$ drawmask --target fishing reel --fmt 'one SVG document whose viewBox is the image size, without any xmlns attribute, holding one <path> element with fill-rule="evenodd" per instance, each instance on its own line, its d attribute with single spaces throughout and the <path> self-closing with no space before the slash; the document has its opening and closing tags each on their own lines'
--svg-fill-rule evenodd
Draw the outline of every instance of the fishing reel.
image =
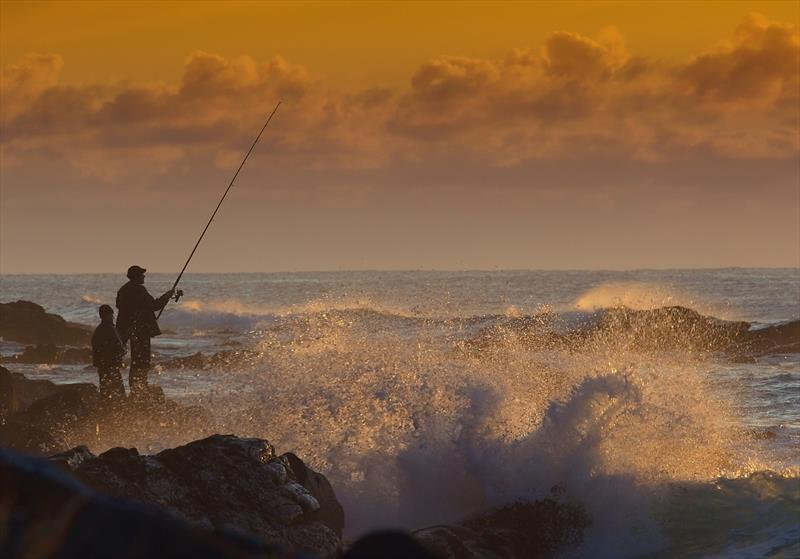
<svg viewBox="0 0 800 559">
<path fill-rule="evenodd" d="M 184 294 L 183 290 L 179 289 L 177 289 L 173 297 L 174 301 L 177 303 L 179 300 Z"/>
</svg>

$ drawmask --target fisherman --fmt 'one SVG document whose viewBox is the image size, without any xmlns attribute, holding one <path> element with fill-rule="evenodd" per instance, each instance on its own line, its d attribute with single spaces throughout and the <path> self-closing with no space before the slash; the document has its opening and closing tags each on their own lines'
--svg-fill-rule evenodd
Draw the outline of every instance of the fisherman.
<svg viewBox="0 0 800 559">
<path fill-rule="evenodd" d="M 125 391 L 120 371 L 123 364 L 122 359 L 126 352 L 125 347 L 114 325 L 114 311 L 109 305 L 104 304 L 99 307 L 100 325 L 96 328 L 92 337 L 92 347 L 93 365 L 97 368 L 99 376 L 99 388 L 101 396 L 110 400 L 120 400 L 125 398 Z"/>
<path fill-rule="evenodd" d="M 131 358 L 129 384 L 132 398 L 143 399 L 149 395 L 147 377 L 151 362 L 151 338 L 162 334 L 154 313 L 163 309 L 175 293 L 175 289 L 171 289 L 156 299 L 152 297 L 144 286 L 146 269 L 135 265 L 129 268 L 127 272 L 128 282 L 119 289 L 116 300 L 116 305 L 119 310 L 117 322 L 117 329 L 124 344 L 130 339 L 131 349 Z"/>
</svg>

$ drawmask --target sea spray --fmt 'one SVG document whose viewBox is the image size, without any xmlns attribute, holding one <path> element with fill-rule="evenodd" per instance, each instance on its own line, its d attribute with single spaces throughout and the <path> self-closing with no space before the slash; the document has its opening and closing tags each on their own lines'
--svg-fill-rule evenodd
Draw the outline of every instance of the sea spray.
<svg viewBox="0 0 800 559">
<path fill-rule="evenodd" d="M 661 486 L 668 482 L 710 479 L 737 468 L 738 432 L 726 401 L 710 391 L 696 354 L 636 351 L 625 332 L 601 334 L 576 351 L 553 347 L 530 349 L 510 331 L 494 346 L 476 353 L 461 350 L 463 340 L 476 332 L 469 321 L 417 321 L 410 325 L 407 318 L 357 309 L 324 311 L 295 315 L 262 332 L 260 348 L 264 359 L 251 372 L 226 377 L 235 394 L 221 395 L 214 408 L 231 410 L 220 419 L 241 433 L 267 437 L 282 448 L 292 449 L 330 476 L 346 509 L 350 536 L 377 527 L 396 526 L 412 529 L 435 523 L 454 522 L 486 508 L 549 495 L 557 487 L 561 498 L 587 507 L 592 524 L 587 534 L 586 548 L 619 556 L 651 550 L 663 543 L 654 512 Z"/>
</svg>

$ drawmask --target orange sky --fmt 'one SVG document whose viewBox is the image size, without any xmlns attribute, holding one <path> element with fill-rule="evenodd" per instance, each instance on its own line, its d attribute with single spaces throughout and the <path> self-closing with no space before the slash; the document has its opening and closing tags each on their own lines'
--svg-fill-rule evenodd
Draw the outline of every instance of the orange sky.
<svg viewBox="0 0 800 559">
<path fill-rule="evenodd" d="M 617 2 L 501 3 L 11 2 L 0 2 L 1 111 L 0 212 L 0 273 L 116 271 L 135 261 L 161 272 L 177 269 L 264 117 L 279 98 L 285 103 L 239 180 L 191 268 L 196 271 L 260 271 L 377 268 L 607 268 L 800 265 L 799 6 L 798 2 Z"/>
</svg>

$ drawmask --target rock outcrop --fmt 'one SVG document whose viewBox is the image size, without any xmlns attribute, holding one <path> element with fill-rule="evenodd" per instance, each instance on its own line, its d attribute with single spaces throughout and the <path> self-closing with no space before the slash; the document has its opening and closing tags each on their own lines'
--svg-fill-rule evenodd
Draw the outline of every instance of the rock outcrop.
<svg viewBox="0 0 800 559">
<path fill-rule="evenodd" d="M 31 380 L 0 367 L 0 388 L 8 388 L 0 391 L 0 445 L 33 454 L 50 455 L 80 445 L 106 448 L 115 442 L 127 441 L 131 444 L 145 444 L 149 440 L 166 441 L 174 433 L 182 433 L 182 438 L 207 434 L 208 413 L 198 406 L 183 406 L 165 398 L 160 389 L 154 388 L 152 398 L 145 402 L 135 402 L 128 400 L 111 402 L 101 398 L 96 386 L 90 383 L 57 384 L 42 380 Z"/>
<path fill-rule="evenodd" d="M 153 455 L 141 455 L 136 449 L 114 448 L 94 457 L 86 448 L 78 448 L 53 458 L 84 484 L 100 492 L 117 498 L 149 504 L 169 511 L 195 525 L 212 529 L 234 529 L 253 534 L 284 549 L 312 554 L 321 558 L 334 557 L 339 551 L 344 512 L 326 478 L 310 469 L 295 455 L 276 456 L 274 448 L 265 440 L 241 438 L 230 435 L 215 435 Z"/>
<path fill-rule="evenodd" d="M 759 356 L 800 351 L 800 320 L 759 329 L 745 321 L 727 321 L 703 315 L 691 309 L 679 306 L 672 306 L 646 310 L 637 310 L 624 307 L 605 309 L 586 316 L 582 321 L 567 328 L 557 315 L 551 313 L 502 319 L 497 323 L 481 331 L 471 340 L 463 344 L 463 350 L 470 352 L 482 352 L 496 348 L 502 349 L 504 343 L 518 343 L 533 349 L 556 349 L 572 351 L 582 351 L 598 345 L 621 344 L 634 351 L 672 351 L 677 350 L 701 353 L 716 353 L 733 360 L 752 360 Z"/>
<path fill-rule="evenodd" d="M 22 455 L 0 447 L 0 544 L 0 557 L 45 557 L 49 559 L 72 559 L 76 558 L 117 559 L 123 557 L 142 559 L 170 558 L 215 559 L 288 559 L 294 556 L 251 536 L 224 530 L 211 530 L 198 527 L 162 510 L 98 494 L 46 460 Z"/>
<path fill-rule="evenodd" d="M 89 345 L 92 333 L 90 328 L 86 326 L 68 322 L 56 314 L 47 313 L 44 308 L 37 304 L 26 301 L 18 301 L 9 303 L 0 303 L 0 336 L 5 340 L 28 344 L 42 344 L 84 346 Z"/>
</svg>

